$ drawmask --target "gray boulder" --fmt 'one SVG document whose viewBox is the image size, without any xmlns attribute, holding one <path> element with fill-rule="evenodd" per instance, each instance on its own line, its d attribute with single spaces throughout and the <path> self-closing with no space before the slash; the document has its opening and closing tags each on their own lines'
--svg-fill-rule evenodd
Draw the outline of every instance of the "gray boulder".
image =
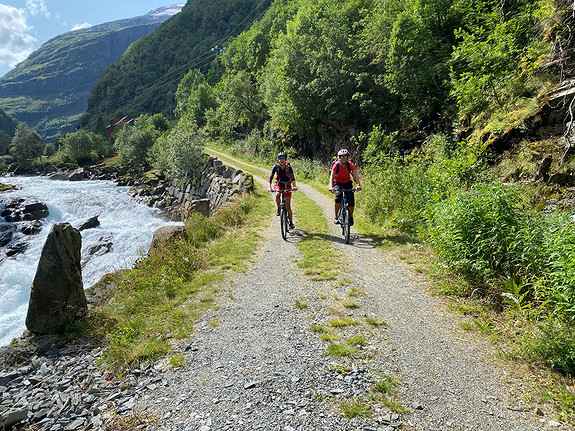
<svg viewBox="0 0 575 431">
<path fill-rule="evenodd" d="M 57 334 L 62 332 L 67 324 L 84 314 L 87 309 L 87 302 L 83 287 L 81 267 L 81 233 L 68 223 L 59 223 L 52 227 L 42 251 L 36 274 L 32 285 L 29 305 L 26 320 L 26 326 L 32 333 L 47 334 Z"/>
<path fill-rule="evenodd" d="M 151 244 L 148 251 L 148 255 L 152 253 L 156 250 L 161 247 L 162 244 L 168 243 L 172 243 L 177 240 L 186 238 L 186 230 L 185 226 L 181 225 L 170 225 L 159 228 L 155 232 Z"/>
</svg>

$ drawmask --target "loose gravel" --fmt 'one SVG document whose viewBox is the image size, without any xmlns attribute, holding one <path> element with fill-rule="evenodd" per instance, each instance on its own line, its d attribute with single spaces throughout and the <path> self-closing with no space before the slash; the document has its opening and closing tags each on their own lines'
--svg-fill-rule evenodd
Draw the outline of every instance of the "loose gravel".
<svg viewBox="0 0 575 431">
<path fill-rule="evenodd" d="M 161 429 L 174 430 L 268 429 L 279 430 L 341 429 L 390 430 L 400 427 L 416 430 L 537 430 L 562 428 L 545 406 L 527 405 L 520 397 L 522 390 L 520 377 L 494 363 L 493 353 L 485 343 L 459 328 L 456 316 L 447 313 L 441 300 L 426 292 L 424 280 L 403 263 L 382 253 L 364 236 L 354 232 L 351 245 L 344 244 L 338 226 L 330 226 L 332 246 L 346 256 L 349 283 L 310 281 L 296 265 L 300 253 L 295 243 L 307 234 L 294 232 L 288 241 L 281 241 L 278 224 L 273 214 L 264 233 L 265 241 L 251 270 L 229 280 L 229 297 L 222 304 L 222 308 L 205 316 L 199 324 L 183 368 L 165 370 L 165 378 L 171 383 L 136 405 L 141 409 L 164 417 Z M 367 316 L 386 321 L 386 325 L 363 329 L 368 342 L 361 359 L 333 358 L 325 354 L 328 343 L 309 330 L 312 325 L 326 325 L 337 298 L 345 295 L 351 288 L 363 293 L 354 299 L 359 307 L 347 309 L 348 316 L 361 320 Z M 347 419 L 341 413 L 341 403 L 373 394 L 372 386 L 379 376 L 393 376 L 397 392 L 390 397 L 402 407 L 398 415 L 380 402 L 374 404 L 373 414 L 366 418 Z M 331 199 L 299 182 L 299 188 L 319 205 L 329 223 L 332 219 L 333 205 Z M 265 172 L 254 168 L 257 180 L 265 184 Z M 308 302 L 308 308 L 300 309 L 295 306 L 297 300 Z M 292 200 L 297 228 L 297 193 Z M 337 372 L 344 365 L 349 372 Z"/>
<path fill-rule="evenodd" d="M 448 313 L 442 300 L 426 292 L 426 281 L 406 264 L 376 249 L 369 239 L 354 231 L 351 244 L 345 244 L 337 226 L 332 225 L 333 200 L 300 182 L 300 190 L 316 202 L 330 226 L 330 237 L 332 248 L 346 257 L 345 277 L 334 281 L 312 281 L 297 264 L 302 255 L 296 244 L 312 233 L 297 229 L 298 193 L 293 199 L 296 228 L 286 242 L 281 239 L 277 217 L 270 213 L 268 226 L 261 232 L 263 240 L 253 265 L 243 273 L 231 273 L 222 288 L 217 308 L 202 316 L 189 340 L 178 348 L 185 361 L 177 369 L 166 360 L 137 371 L 116 382 L 93 365 L 101 353 L 99 348 L 60 352 L 33 358 L 30 365 L 0 373 L 1 407 L 22 424 L 34 424 L 40 430 L 91 429 L 119 429 L 113 425 L 119 419 L 133 416 L 134 428 L 167 431 L 258 430 L 334 430 L 392 431 L 398 429 L 425 431 L 493 430 L 528 431 L 571 428 L 556 421 L 546 405 L 527 404 L 522 398 L 522 377 L 496 363 L 490 345 L 459 328 L 458 317 Z M 310 328 L 330 328 L 329 322 L 336 317 L 346 317 L 357 324 L 330 330 L 342 340 L 353 338 L 361 353 L 356 356 L 333 357 L 326 354 L 329 343 Z M 348 418 L 341 412 L 350 407 L 370 406 L 370 415 Z M 376 382 L 387 382 L 393 380 L 392 391 L 384 395 L 374 389 Z M 254 167 L 255 179 L 265 184 L 266 173 Z M 344 299 L 354 303 L 342 308 Z"/>
</svg>

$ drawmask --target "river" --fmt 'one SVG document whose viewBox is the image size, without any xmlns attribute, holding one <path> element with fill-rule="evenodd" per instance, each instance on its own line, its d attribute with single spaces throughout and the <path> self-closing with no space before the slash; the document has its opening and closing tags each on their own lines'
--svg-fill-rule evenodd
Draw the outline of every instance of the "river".
<svg viewBox="0 0 575 431">
<path fill-rule="evenodd" d="M 84 181 L 76 182 L 51 180 L 45 177 L 0 177 L 0 183 L 16 185 L 18 190 L 5 192 L 1 197 L 21 197 L 34 199 L 46 203 L 50 214 L 43 222 L 42 232 L 31 237 L 30 245 L 25 252 L 14 257 L 5 259 L 0 265 L 0 347 L 9 344 L 13 338 L 20 337 L 25 329 L 25 320 L 30 292 L 30 287 L 35 275 L 41 251 L 53 223 L 67 222 L 77 227 L 91 217 L 98 216 L 100 226 L 82 231 L 82 241 L 83 249 L 96 245 L 104 238 L 112 239 L 112 248 L 107 254 L 95 255 L 89 259 L 83 267 L 84 289 L 97 282 L 104 274 L 118 270 L 132 267 L 139 257 L 146 253 L 156 229 L 174 223 L 162 217 L 160 212 L 145 205 L 128 195 L 128 187 L 118 187 L 111 181 Z M 0 216 L 0 223 L 4 221 Z"/>
</svg>

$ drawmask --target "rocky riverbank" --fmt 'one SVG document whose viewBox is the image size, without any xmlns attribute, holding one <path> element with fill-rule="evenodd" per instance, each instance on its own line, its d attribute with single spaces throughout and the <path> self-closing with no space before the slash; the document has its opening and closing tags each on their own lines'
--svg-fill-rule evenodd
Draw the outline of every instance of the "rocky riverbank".
<svg viewBox="0 0 575 431">
<path fill-rule="evenodd" d="M 78 430 L 101 429 L 106 420 L 113 421 L 114 416 L 133 411 L 134 393 L 167 384 L 153 365 L 141 370 L 135 370 L 120 380 L 106 372 L 100 361 L 105 353 L 105 346 L 90 341 L 70 343 L 53 336 L 39 336 L 27 332 L 20 338 L 16 339 L 8 346 L 0 347 L 0 428 L 17 430 L 32 429 L 40 431 L 46 430 Z M 74 181 L 93 180 L 111 180 L 122 186 L 131 186 L 130 193 L 149 205 L 164 210 L 172 219 L 183 220 L 192 212 L 200 211 L 208 215 L 235 195 L 254 190 L 252 176 L 225 166 L 216 158 L 209 158 L 200 173 L 179 183 L 170 182 L 156 172 L 139 169 L 128 170 L 97 167 L 58 171 L 42 172 L 54 179 Z M 184 352 L 190 346 L 181 346 Z"/>
<path fill-rule="evenodd" d="M 132 410 L 135 394 L 167 383 L 152 365 L 144 369 L 134 370 L 122 379 L 118 379 L 98 364 L 106 350 L 101 346 L 92 342 L 68 344 L 63 343 L 53 336 L 34 336 L 28 333 L 15 342 L 13 346 L 0 348 L 0 364 L 3 370 L 0 374 L 0 425 L 3 429 L 48 431 L 101 429 L 104 422 Z"/>
</svg>

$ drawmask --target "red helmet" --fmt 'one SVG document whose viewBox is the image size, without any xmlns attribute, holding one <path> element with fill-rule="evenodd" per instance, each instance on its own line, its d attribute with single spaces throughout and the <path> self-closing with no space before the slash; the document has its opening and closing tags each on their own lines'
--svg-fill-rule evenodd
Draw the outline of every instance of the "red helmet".
<svg viewBox="0 0 575 431">
<path fill-rule="evenodd" d="M 338 156 L 342 156 L 349 155 L 349 151 L 346 149 L 341 149 L 340 151 L 339 149 Z"/>
</svg>

